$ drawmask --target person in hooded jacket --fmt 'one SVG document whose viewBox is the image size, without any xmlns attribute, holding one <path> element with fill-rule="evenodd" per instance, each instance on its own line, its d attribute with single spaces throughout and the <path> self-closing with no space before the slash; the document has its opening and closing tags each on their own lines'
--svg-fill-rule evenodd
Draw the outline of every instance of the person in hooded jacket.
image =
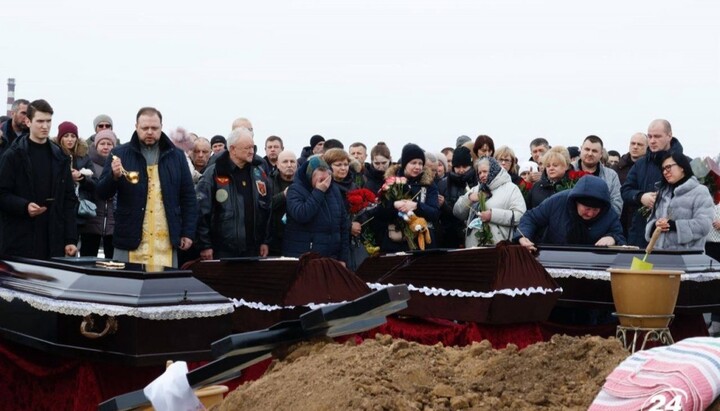
<svg viewBox="0 0 720 411">
<path fill-rule="evenodd" d="M 648 242 L 645 237 L 645 230 L 647 222 L 646 217 L 640 210 L 643 206 L 647 209 L 653 208 L 657 197 L 657 191 L 663 178 L 659 163 L 668 151 L 683 153 L 683 148 L 678 139 L 672 136 L 671 124 L 666 120 L 658 119 L 651 122 L 648 129 L 648 149 L 644 157 L 639 158 L 633 166 L 621 188 L 622 199 L 624 203 L 638 208 L 638 212 L 635 213 L 628 231 L 628 244 L 643 248 L 647 246 Z"/>
<path fill-rule="evenodd" d="M 625 239 L 622 234 L 622 227 L 617 214 L 611 207 L 609 190 L 605 181 L 598 177 L 591 175 L 587 175 L 582 177 L 572 189 L 559 192 L 546 200 L 538 206 L 526 212 L 521 219 L 515 236 L 515 240 L 530 250 L 535 251 L 535 243 L 562 245 L 589 245 L 602 246 L 621 245 L 625 244 Z"/>
<path fill-rule="evenodd" d="M 349 258 L 349 227 L 346 206 L 338 185 L 332 181 L 332 175 L 329 166 L 318 156 L 311 156 L 306 162 L 299 166 L 294 178 L 293 184 L 289 186 L 287 194 L 287 223 L 285 229 L 283 244 L 283 255 L 291 257 L 298 257 L 308 252 L 316 252 L 325 257 L 334 258 L 346 264 Z"/>
<path fill-rule="evenodd" d="M 701 184 L 693 174 L 690 163 L 682 153 L 668 152 L 662 158 L 661 168 L 663 177 L 655 206 L 646 226 L 645 237 L 648 242 L 656 228 L 660 228 L 662 232 L 655 245 L 655 249 L 674 250 L 682 250 L 686 249 L 703 250 L 706 242 L 706 238 L 712 227 L 714 213 L 712 197 L 707 187 Z"/>
<path fill-rule="evenodd" d="M 513 232 L 526 210 L 525 201 L 518 187 L 513 183 L 509 174 L 493 157 L 482 157 L 475 162 L 475 169 L 477 173 L 479 184 L 456 201 L 453 211 L 455 216 L 467 222 L 467 233 L 465 237 L 465 247 L 471 247 L 482 245 L 492 245 L 504 240 L 512 240 Z M 488 224 L 492 237 L 492 244 L 480 244 L 477 235 L 479 228 L 469 226 L 476 218 L 480 219 L 483 225 Z M 486 195 L 485 210 L 479 208 L 480 195 Z"/>
<path fill-rule="evenodd" d="M 438 190 L 433 180 L 433 174 L 429 168 L 424 167 L 425 157 L 424 151 L 417 145 L 411 143 L 404 146 L 402 150 L 401 163 L 391 166 L 385 174 L 386 178 L 393 177 L 406 177 L 411 199 L 390 201 L 384 198 L 378 207 L 375 218 L 381 226 L 382 234 L 377 239 L 382 252 L 395 252 L 406 251 L 410 250 L 405 238 L 392 239 L 389 235 L 389 226 L 397 223 L 398 213 L 407 213 L 411 212 L 427 220 L 431 241 L 425 248 L 437 248 L 435 229 L 434 225 L 438 222 L 440 212 Z"/>
<path fill-rule="evenodd" d="M 477 175 L 472 166 L 472 160 L 470 150 L 463 146 L 461 146 L 454 151 L 453 156 L 452 169 L 438 184 L 440 211 L 439 225 L 437 232 L 439 239 L 439 247 L 444 248 L 460 248 L 465 246 L 465 230 L 466 226 L 464 218 L 455 216 L 453 212 L 453 208 L 458 199 L 468 192 L 471 188 L 477 184 Z"/>
</svg>

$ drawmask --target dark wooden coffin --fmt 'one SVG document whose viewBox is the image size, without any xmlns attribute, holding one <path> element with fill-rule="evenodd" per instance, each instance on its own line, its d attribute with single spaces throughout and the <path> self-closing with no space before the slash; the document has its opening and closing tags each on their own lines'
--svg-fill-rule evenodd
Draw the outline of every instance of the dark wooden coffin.
<svg viewBox="0 0 720 411">
<path fill-rule="evenodd" d="M 307 254 L 299 259 L 291 258 L 240 258 L 205 261 L 200 261 L 191 266 L 192 274 L 221 294 L 233 300 L 235 308 L 232 318 L 233 332 L 240 333 L 267 328 L 278 322 L 297 319 L 303 314 L 324 304 L 351 301 L 372 292 L 362 280 L 335 260 L 321 257 L 316 254 Z"/>
<path fill-rule="evenodd" d="M 614 308 L 608 268 L 630 268 L 633 257 L 644 258 L 644 250 L 613 247 L 578 247 L 540 246 L 538 260 L 563 289 L 563 293 L 558 302 L 561 306 L 580 306 L 590 308 L 602 308 L 610 310 Z M 646 260 L 654 265 L 654 269 L 666 269 L 683 271 L 676 309 L 676 313 L 688 314 L 693 313 L 720 312 L 720 263 L 700 251 L 654 251 Z"/>
<path fill-rule="evenodd" d="M 227 299 L 192 276 L 191 272 L 165 268 L 150 268 L 136 264 L 128 264 L 122 269 L 114 270 L 96 267 L 96 259 L 88 258 L 43 261 L 19 258 L 5 258 L 0 261 L 0 332 L 5 338 L 41 349 L 62 354 L 102 360 L 115 360 L 130 365 L 164 364 L 166 360 L 199 360 L 211 358 L 211 343 L 229 334 L 232 305 Z"/>
<path fill-rule="evenodd" d="M 561 292 L 560 288 L 544 269 L 522 246 L 498 245 L 497 247 L 450 250 L 430 250 L 421 252 L 394 254 L 366 259 L 357 271 L 357 275 L 376 289 L 392 284 L 407 284 L 411 297 L 407 307 L 401 314 L 422 317 L 440 318 L 491 324 L 506 324 L 546 320 Z"/>
</svg>

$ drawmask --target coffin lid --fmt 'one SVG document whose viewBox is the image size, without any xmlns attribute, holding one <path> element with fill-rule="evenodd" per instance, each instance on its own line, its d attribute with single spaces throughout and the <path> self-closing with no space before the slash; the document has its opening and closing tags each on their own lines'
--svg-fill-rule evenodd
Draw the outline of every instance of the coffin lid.
<svg viewBox="0 0 720 411">
<path fill-rule="evenodd" d="M 604 271 L 609 268 L 629 268 L 634 257 L 642 259 L 645 255 L 645 249 L 621 247 L 589 247 L 540 245 L 538 259 L 546 269 L 556 268 L 561 269 L 596 270 Z M 653 264 L 655 269 L 663 269 L 683 271 L 687 274 L 720 272 L 720 263 L 704 254 L 702 250 L 687 250 L 679 251 L 657 250 L 649 254 L 646 261 Z"/>
<path fill-rule="evenodd" d="M 126 264 L 125 268 L 116 270 L 95 267 L 96 258 L 70 258 L 45 261 L 15 257 L 0 258 L 0 298 L 20 298 L 31 304 L 40 304 L 40 308 L 67 314 L 84 315 L 84 310 L 98 314 L 117 315 L 131 315 L 145 318 L 160 319 L 170 311 L 173 318 L 205 317 L 226 314 L 232 311 L 232 304 L 224 297 L 191 275 L 191 271 L 162 267 L 149 267 L 139 264 Z"/>
</svg>

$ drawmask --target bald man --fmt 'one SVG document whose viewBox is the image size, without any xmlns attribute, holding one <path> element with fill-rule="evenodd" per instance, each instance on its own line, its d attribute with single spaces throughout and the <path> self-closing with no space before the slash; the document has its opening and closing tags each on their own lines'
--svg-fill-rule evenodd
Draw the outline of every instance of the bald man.
<svg viewBox="0 0 720 411">
<path fill-rule="evenodd" d="M 622 186 L 621 191 L 623 201 L 639 208 L 644 206 L 650 209 L 654 207 L 658 189 L 656 184 L 664 179 L 657 160 L 670 151 L 682 153 L 683 148 L 679 140 L 673 137 L 671 125 L 666 119 L 657 119 L 652 121 L 648 127 L 648 151 L 638 159 L 630 170 L 625 181 Z M 648 243 L 645 237 L 645 226 L 648 220 L 637 211 L 632 217 L 632 221 L 628 231 L 628 243 L 642 248 L 646 247 Z"/>
<path fill-rule="evenodd" d="M 267 256 L 269 252 L 270 234 L 270 221 L 272 192 L 269 179 L 254 154 L 254 142 L 252 132 L 243 126 L 233 130 L 227 138 L 228 149 L 219 155 L 216 162 L 206 169 L 196 188 L 200 212 L 197 234 L 197 243 L 201 259 L 206 260 L 235 257 L 244 257 Z"/>
</svg>

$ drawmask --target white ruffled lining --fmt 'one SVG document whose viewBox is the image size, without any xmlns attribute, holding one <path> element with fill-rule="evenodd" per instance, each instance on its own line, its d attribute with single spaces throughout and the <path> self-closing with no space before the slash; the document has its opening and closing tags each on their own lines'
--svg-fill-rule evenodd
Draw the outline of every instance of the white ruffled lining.
<svg viewBox="0 0 720 411">
<path fill-rule="evenodd" d="M 532 294 L 538 294 L 561 293 L 563 292 L 562 288 L 550 289 L 551 288 L 532 287 L 520 289 L 505 289 L 495 290 L 488 292 L 464 291 L 456 289 L 448 290 L 432 287 L 426 287 L 424 286 L 419 288 L 409 284 L 407 287 L 409 291 L 419 292 L 428 296 L 441 296 L 445 297 L 449 296 L 454 297 L 465 298 L 469 297 L 476 298 L 492 298 L 498 295 L 504 295 L 514 297 L 523 295 L 528 296 Z M 367 285 L 374 290 L 378 290 L 393 286 L 393 284 L 368 283 Z"/>
<path fill-rule="evenodd" d="M 314 309 L 346 303 L 347 301 L 336 302 L 332 303 L 310 303 L 300 306 L 289 306 L 269 305 L 259 302 L 249 302 L 242 299 L 239 300 L 234 298 L 233 297 L 232 301 L 235 307 L 247 307 L 253 309 L 264 311 L 291 310 L 300 307 L 306 307 L 312 310 Z"/>
<path fill-rule="evenodd" d="M 181 319 L 214 317 L 232 313 L 234 308 L 232 303 L 209 304 L 192 304 L 145 307 L 132 307 L 97 303 L 57 300 L 50 298 L 3 288 L 0 288 L 0 297 L 10 303 L 15 297 L 39 310 L 54 312 L 67 315 L 86 316 L 91 314 L 113 316 L 123 315 L 152 320 L 177 320 Z"/>
<path fill-rule="evenodd" d="M 507 289 L 495 290 L 491 292 L 469 292 L 455 289 L 453 290 L 447 290 L 431 287 L 416 287 L 412 285 L 408 285 L 408 290 L 422 293 L 429 296 L 455 297 L 464 298 L 470 297 L 475 298 L 492 298 L 497 295 L 505 295 L 513 297 L 520 296 L 528 296 L 532 294 L 539 294 L 562 293 L 562 288 L 553 289 L 537 287 L 532 287 L 520 289 Z M 280 310 L 293 310 L 299 306 L 288 306 L 270 305 L 259 302 L 250 302 L 243 299 L 238 300 L 233 298 L 232 300 L 235 307 L 245 307 L 258 310 L 270 312 Z M 300 306 L 313 309 L 345 303 L 346 301 L 332 303 L 310 303 Z M 392 284 L 367 283 L 370 289 L 375 290 L 379 290 L 393 286 Z"/>
<path fill-rule="evenodd" d="M 568 269 L 547 268 L 547 272 L 554 278 L 577 278 L 610 281 L 610 273 L 604 270 L 590 270 Z M 708 273 L 699 273 L 681 274 L 681 281 L 709 282 L 708 281 L 720 280 L 720 272 L 712 272 Z"/>
</svg>

